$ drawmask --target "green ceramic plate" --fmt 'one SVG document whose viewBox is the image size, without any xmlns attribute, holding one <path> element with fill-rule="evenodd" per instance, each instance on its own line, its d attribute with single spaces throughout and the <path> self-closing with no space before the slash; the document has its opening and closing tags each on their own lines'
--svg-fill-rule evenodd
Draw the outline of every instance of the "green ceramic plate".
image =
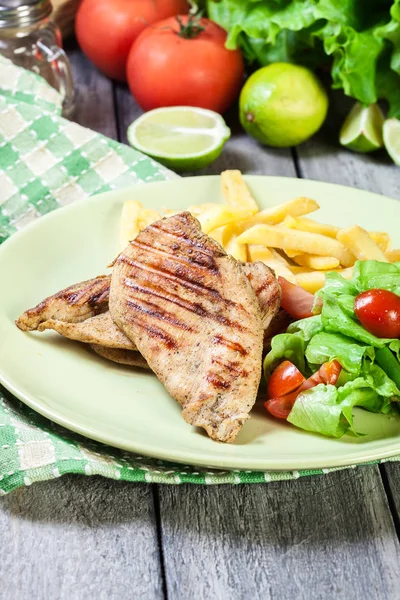
<svg viewBox="0 0 400 600">
<path fill-rule="evenodd" d="M 180 415 L 180 408 L 152 374 L 112 364 L 92 354 L 82 345 L 62 338 L 54 333 L 23 333 L 16 328 L 13 321 L 19 314 L 48 295 L 72 283 L 103 273 L 117 251 L 117 236 L 121 204 L 128 199 L 137 199 L 148 207 L 182 209 L 191 204 L 215 201 L 221 197 L 219 177 L 197 177 L 143 185 L 131 189 L 107 193 L 53 212 L 14 236 L 0 247 L 1 292 L 0 297 L 0 381 L 16 396 L 43 415 L 72 430 L 102 442 L 138 453 L 180 462 L 222 468 L 261 470 L 286 470 L 342 466 L 400 454 L 400 420 L 358 411 L 356 417 L 357 428 L 367 434 L 357 439 L 349 436 L 336 440 L 306 433 L 269 418 L 262 407 L 256 407 L 233 445 L 213 442 L 200 431 L 185 423 Z M 400 246 L 400 203 L 384 197 L 345 187 L 298 179 L 265 177 L 247 177 L 248 184 L 262 208 L 302 195 L 310 196 L 320 202 L 319 220 L 343 226 L 357 223 L 374 230 L 389 231 L 395 246 Z"/>
</svg>

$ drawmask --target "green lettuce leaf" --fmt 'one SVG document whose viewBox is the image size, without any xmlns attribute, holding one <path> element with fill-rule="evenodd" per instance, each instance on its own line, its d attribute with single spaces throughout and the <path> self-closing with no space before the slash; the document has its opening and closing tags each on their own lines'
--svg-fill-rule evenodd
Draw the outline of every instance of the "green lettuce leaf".
<svg viewBox="0 0 400 600">
<path fill-rule="evenodd" d="M 400 0 L 207 0 L 208 15 L 228 31 L 227 48 L 241 47 L 248 61 L 263 65 L 279 61 L 293 62 L 316 68 L 331 62 L 332 87 L 344 90 L 345 94 L 365 104 L 370 104 L 381 98 L 389 101 L 389 116 L 399 116 L 400 102 L 398 91 L 400 71 Z"/>
<path fill-rule="evenodd" d="M 305 342 L 300 331 L 299 333 L 291 334 L 287 333 L 274 336 L 271 343 L 271 349 L 264 360 L 264 374 L 267 379 L 276 366 L 284 360 L 288 360 L 295 364 L 300 371 L 304 374 L 306 372 L 305 357 Z"/>
<path fill-rule="evenodd" d="M 363 359 L 368 356 L 372 361 L 374 358 L 374 350 L 370 347 L 356 342 L 350 338 L 341 334 L 321 332 L 314 336 L 311 340 L 306 349 L 306 358 L 308 362 L 314 365 L 321 365 L 325 362 L 330 361 L 335 359 L 339 361 L 342 367 L 347 371 L 354 374 L 359 375 L 363 367 Z"/>
<path fill-rule="evenodd" d="M 392 409 L 390 399 L 379 394 L 364 378 L 360 377 L 339 388 L 334 386 L 321 384 L 300 394 L 297 399 L 291 411 L 287 420 L 294 425 L 308 431 L 336 438 L 342 437 L 349 430 L 357 434 L 353 427 L 353 407 L 360 407 L 375 413 L 389 413 Z"/>
</svg>

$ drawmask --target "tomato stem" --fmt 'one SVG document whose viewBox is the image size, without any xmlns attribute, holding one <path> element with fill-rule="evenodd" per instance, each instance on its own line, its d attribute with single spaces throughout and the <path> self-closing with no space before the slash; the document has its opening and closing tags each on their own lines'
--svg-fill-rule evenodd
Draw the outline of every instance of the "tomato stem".
<svg viewBox="0 0 400 600">
<path fill-rule="evenodd" d="M 176 35 L 185 39 L 193 39 L 197 37 L 201 32 L 205 30 L 205 26 L 201 25 L 200 21 L 202 17 L 202 13 L 201 11 L 194 14 L 189 14 L 186 23 L 183 22 L 180 16 L 176 16 L 180 28 Z"/>
</svg>

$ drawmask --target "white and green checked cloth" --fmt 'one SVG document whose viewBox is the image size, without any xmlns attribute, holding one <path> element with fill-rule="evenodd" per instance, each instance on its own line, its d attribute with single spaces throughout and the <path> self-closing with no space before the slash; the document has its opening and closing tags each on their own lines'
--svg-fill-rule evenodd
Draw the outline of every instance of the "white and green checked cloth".
<svg viewBox="0 0 400 600">
<path fill-rule="evenodd" d="M 59 207 L 107 190 L 129 186 L 137 182 L 160 180 L 174 175 L 155 162 L 132 149 L 60 117 L 62 98 L 37 75 L 16 67 L 0 55 L 0 243 L 30 222 Z M 74 434 L 52 423 L 21 403 L 0 387 L 0 496 L 21 486 L 58 477 L 66 473 L 99 475 L 120 480 L 176 484 L 183 483 L 211 484 L 234 483 L 257 483 L 293 479 L 306 475 L 321 474 L 330 470 L 276 472 L 220 471 L 175 464 L 132 454 L 108 447 Z"/>
</svg>

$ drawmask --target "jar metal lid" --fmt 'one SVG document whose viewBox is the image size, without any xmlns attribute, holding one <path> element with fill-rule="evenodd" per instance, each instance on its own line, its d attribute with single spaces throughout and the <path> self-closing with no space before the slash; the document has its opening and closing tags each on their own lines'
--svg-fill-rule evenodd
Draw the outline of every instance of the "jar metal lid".
<svg viewBox="0 0 400 600">
<path fill-rule="evenodd" d="M 52 8 L 50 0 L 2 0 L 0 7 L 0 29 L 7 28 L 15 28 L 28 26 L 49 16 L 52 12 Z"/>
</svg>

